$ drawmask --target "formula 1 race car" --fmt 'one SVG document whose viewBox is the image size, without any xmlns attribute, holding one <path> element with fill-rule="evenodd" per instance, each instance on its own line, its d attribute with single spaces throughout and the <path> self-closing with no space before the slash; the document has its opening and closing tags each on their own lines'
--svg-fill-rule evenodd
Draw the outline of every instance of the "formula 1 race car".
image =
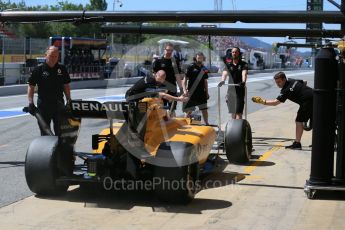
<svg viewBox="0 0 345 230">
<path fill-rule="evenodd" d="M 148 97 L 136 102 L 104 102 L 76 100 L 71 102 L 71 113 L 62 128 L 63 132 L 60 137 L 48 135 L 34 139 L 27 150 L 25 166 L 25 174 L 28 186 L 32 192 L 41 195 L 54 195 L 66 192 L 69 185 L 95 183 L 102 183 L 104 187 L 108 187 L 115 181 L 121 181 L 125 183 L 130 180 L 150 182 L 155 193 L 160 200 L 186 203 L 192 200 L 201 185 L 198 177 L 210 159 L 210 150 L 215 147 L 225 151 L 229 161 L 236 163 L 245 163 L 249 161 L 251 152 L 251 130 L 249 124 L 246 120 L 232 120 L 227 123 L 223 136 L 220 141 L 216 140 L 222 130 L 216 131 L 217 127 L 201 125 L 199 119 L 193 118 L 171 118 L 161 99 Z M 73 150 L 79 131 L 81 118 L 93 118 L 108 119 L 111 126 L 92 136 L 92 153 L 77 152 Z M 37 117 L 40 123 L 39 113 L 37 111 Z M 82 163 L 77 163 L 80 158 Z"/>
</svg>

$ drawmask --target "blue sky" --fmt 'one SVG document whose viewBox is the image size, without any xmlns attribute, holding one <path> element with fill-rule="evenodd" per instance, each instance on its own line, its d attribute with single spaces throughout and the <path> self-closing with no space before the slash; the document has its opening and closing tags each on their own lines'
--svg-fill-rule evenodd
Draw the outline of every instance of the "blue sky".
<svg viewBox="0 0 345 230">
<path fill-rule="evenodd" d="M 113 11 L 114 3 L 115 2 L 115 11 L 170 11 L 168 10 L 176 11 L 209 10 L 214 10 L 214 0 L 111 0 L 107 0 L 109 11 Z M 306 10 L 306 0 L 292 0 L 288 1 L 284 0 L 223 0 L 223 10 L 299 10 L 303 11 Z M 230 27 L 261 28 L 288 28 L 305 29 L 305 24 L 249 24 L 237 23 L 235 24 L 223 24 L 223 27 Z M 277 42 L 282 42 L 287 38 L 258 38 L 268 43 Z M 339 10 L 326 0 L 324 0 L 324 10 Z M 37 5 L 42 3 L 42 0 L 24 0 L 27 5 Z M 86 5 L 90 0 L 70 0 L 67 2 Z M 335 29 L 340 28 L 336 25 L 325 25 L 325 29 Z M 48 5 L 56 4 L 56 0 L 45 0 L 44 3 Z M 22 0 L 11 0 L 11 2 L 21 2 Z M 335 1 L 340 5 L 340 0 Z M 120 2 L 122 2 L 122 7 L 120 7 Z"/>
</svg>

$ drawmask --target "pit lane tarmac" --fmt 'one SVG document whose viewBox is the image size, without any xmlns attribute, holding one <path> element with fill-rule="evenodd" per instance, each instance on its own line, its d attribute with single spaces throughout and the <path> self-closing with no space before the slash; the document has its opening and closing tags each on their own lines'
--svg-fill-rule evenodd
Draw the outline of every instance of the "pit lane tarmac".
<svg viewBox="0 0 345 230">
<path fill-rule="evenodd" d="M 159 202 L 150 191 L 99 191 L 95 189 L 82 189 L 77 186 L 71 187 L 67 194 L 61 197 L 42 197 L 32 196 L 6 206 L 0 209 L 0 229 L 7 229 L 178 229 L 341 229 L 345 223 L 345 197 L 343 193 L 332 194 L 316 200 L 308 200 L 303 191 L 305 180 L 309 178 L 310 169 L 311 141 L 311 132 L 305 132 L 302 139 L 302 150 L 287 150 L 282 146 L 290 144 L 294 136 L 295 129 L 293 119 L 298 108 L 295 104 L 286 102 L 283 106 L 264 108 L 249 115 L 248 119 L 252 125 L 254 150 L 253 157 L 248 165 L 234 165 L 227 162 L 225 156 L 221 155 L 217 163 L 217 171 L 206 175 L 203 179 L 204 187 L 196 196 L 194 201 L 187 205 L 176 205 Z"/>
</svg>

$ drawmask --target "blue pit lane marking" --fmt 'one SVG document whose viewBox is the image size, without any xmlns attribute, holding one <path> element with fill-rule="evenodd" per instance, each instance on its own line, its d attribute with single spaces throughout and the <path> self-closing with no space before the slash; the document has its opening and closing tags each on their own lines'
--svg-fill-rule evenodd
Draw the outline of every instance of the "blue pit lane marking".
<svg viewBox="0 0 345 230">
<path fill-rule="evenodd" d="M 105 96 L 93 98 L 87 99 L 90 100 L 95 99 L 95 100 L 100 102 L 113 101 L 124 101 L 125 99 L 125 95 L 108 95 L 110 96 Z"/>
<path fill-rule="evenodd" d="M 26 113 L 22 112 L 22 108 L 12 108 L 10 109 L 0 110 L 0 119 L 4 119 L 9 118 L 22 116 L 29 115 Z"/>
<path fill-rule="evenodd" d="M 2 119 L 6 119 L 16 117 L 29 115 L 29 113 L 26 113 L 22 112 L 23 107 L 20 107 L 16 108 L 12 108 L 0 110 L 0 120 Z M 110 96 L 105 96 L 93 98 L 84 99 L 87 100 L 93 100 L 98 101 L 101 103 L 108 101 L 121 101 L 125 100 L 125 95 L 108 95 Z"/>
</svg>

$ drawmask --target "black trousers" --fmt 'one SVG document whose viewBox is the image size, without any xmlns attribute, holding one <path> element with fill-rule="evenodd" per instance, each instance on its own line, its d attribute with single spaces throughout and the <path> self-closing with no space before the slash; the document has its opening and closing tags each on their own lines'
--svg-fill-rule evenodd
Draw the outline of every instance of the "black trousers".
<svg viewBox="0 0 345 230">
<path fill-rule="evenodd" d="M 53 123 L 53 127 L 55 136 L 60 136 L 61 132 L 61 123 L 63 114 L 64 106 L 64 102 L 62 101 L 48 102 L 38 99 L 37 101 L 37 105 L 39 112 L 46 124 L 50 127 L 52 121 Z M 41 135 L 42 136 L 48 135 L 43 131 L 43 130 L 39 122 L 38 124 L 40 129 Z"/>
</svg>

